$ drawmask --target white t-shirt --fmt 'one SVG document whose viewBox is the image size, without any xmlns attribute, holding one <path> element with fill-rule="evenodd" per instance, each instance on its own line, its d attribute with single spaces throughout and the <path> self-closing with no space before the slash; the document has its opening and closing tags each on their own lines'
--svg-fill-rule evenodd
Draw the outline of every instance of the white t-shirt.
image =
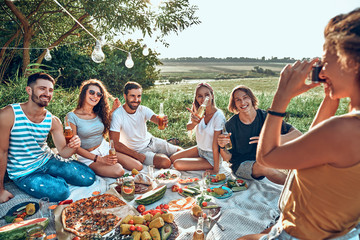
<svg viewBox="0 0 360 240">
<path fill-rule="evenodd" d="M 153 115 L 155 115 L 153 111 L 147 107 L 140 105 L 134 114 L 128 114 L 122 106 L 115 110 L 112 115 L 112 119 L 110 127 L 110 131 L 120 132 L 120 142 L 132 149 L 136 151 L 140 151 L 148 146 L 150 139 L 152 136 L 147 130 L 146 121 L 150 120 Z"/>
<path fill-rule="evenodd" d="M 217 110 L 214 114 L 213 116 L 208 123 L 209 124 L 205 124 L 204 117 L 196 127 L 196 135 L 197 147 L 203 150 L 208 151 L 213 151 L 212 147 L 214 134 L 214 131 L 221 131 L 223 127 L 223 125 L 226 121 L 226 119 L 222 111 L 221 110 Z"/>
</svg>

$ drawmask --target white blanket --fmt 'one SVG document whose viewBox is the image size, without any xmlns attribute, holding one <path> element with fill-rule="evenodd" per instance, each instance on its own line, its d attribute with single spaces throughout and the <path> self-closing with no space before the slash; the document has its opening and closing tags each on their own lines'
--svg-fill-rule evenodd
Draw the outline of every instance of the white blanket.
<svg viewBox="0 0 360 240">
<path fill-rule="evenodd" d="M 248 234 L 259 233 L 274 222 L 279 213 L 277 205 L 278 200 L 282 187 L 281 185 L 274 184 L 266 179 L 259 181 L 255 181 L 247 180 L 249 188 L 247 190 L 233 193 L 232 197 L 225 199 L 220 199 L 212 198 L 215 203 L 221 206 L 221 215 L 218 220 L 225 228 L 225 231 L 221 231 L 217 225 L 212 224 L 210 229 L 205 226 L 206 239 L 212 240 L 223 239 L 231 240 Z M 99 191 L 103 193 L 107 191 L 111 183 L 115 182 L 115 179 L 97 177 L 96 181 L 91 187 L 79 187 L 71 186 L 71 194 L 69 198 L 75 200 L 91 196 L 93 191 Z M 184 240 L 191 239 L 197 222 L 190 214 L 190 209 L 178 212 L 174 212 L 175 221 L 180 230 L 180 234 L 177 240 Z M 10 208 L 22 202 L 29 201 L 38 201 L 38 199 L 31 197 L 20 190 L 12 183 L 6 183 L 5 188 L 16 196 L 9 201 L 0 205 L 0 216 L 5 215 Z M 146 210 L 154 208 L 162 203 L 165 204 L 172 200 L 183 198 L 177 193 L 172 192 L 169 188 L 164 197 L 151 205 L 146 206 Z M 193 177 L 201 177 L 202 171 L 194 171 L 190 172 L 182 172 L 182 178 Z M 224 163 L 220 171 L 225 173 L 229 177 L 231 172 L 226 163 Z M 55 226 L 53 221 L 46 230 L 47 234 L 55 233 Z M 39 218 L 41 213 L 37 212 L 34 216 L 28 218 Z M 0 219 L 0 227 L 6 224 L 5 220 Z M 137 205 L 134 200 L 128 203 L 136 207 Z M 145 166 L 142 172 L 146 172 L 147 168 Z"/>
</svg>

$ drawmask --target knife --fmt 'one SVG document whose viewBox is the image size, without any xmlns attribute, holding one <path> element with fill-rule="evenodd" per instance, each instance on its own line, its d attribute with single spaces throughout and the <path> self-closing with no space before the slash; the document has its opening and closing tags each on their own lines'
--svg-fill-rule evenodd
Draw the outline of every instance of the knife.
<svg viewBox="0 0 360 240">
<path fill-rule="evenodd" d="M 210 220 L 215 222 L 223 232 L 225 230 L 224 226 L 223 226 L 219 223 L 217 219 L 214 218 L 216 217 L 210 217 Z"/>
</svg>

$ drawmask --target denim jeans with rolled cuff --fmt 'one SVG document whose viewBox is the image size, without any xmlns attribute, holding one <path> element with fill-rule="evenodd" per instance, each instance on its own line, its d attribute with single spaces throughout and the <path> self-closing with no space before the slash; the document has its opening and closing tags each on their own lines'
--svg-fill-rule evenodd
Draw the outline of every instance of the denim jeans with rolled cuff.
<svg viewBox="0 0 360 240">
<path fill-rule="evenodd" d="M 37 198 L 48 197 L 51 202 L 59 201 L 67 199 L 70 195 L 69 184 L 77 186 L 89 186 L 93 184 L 95 180 L 95 173 L 86 165 L 75 160 L 65 160 L 58 156 L 52 156 L 48 162 L 33 172 L 23 177 L 14 180 L 14 183 L 22 190 L 28 194 Z"/>
</svg>

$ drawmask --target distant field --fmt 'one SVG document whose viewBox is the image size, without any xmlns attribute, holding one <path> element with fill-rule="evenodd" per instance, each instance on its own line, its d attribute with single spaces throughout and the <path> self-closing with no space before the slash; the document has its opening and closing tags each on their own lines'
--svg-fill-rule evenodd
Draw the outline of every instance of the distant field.
<svg viewBox="0 0 360 240">
<path fill-rule="evenodd" d="M 197 72 L 199 73 L 203 72 L 222 73 L 231 73 L 243 71 L 248 71 L 254 68 L 254 66 L 258 66 L 265 69 L 269 69 L 276 72 L 280 72 L 287 63 L 274 63 L 254 62 L 245 63 L 241 62 L 236 63 L 232 62 L 190 62 L 184 63 L 164 62 L 164 65 L 156 67 L 160 69 L 163 74 L 176 73 L 193 73 Z"/>
</svg>

